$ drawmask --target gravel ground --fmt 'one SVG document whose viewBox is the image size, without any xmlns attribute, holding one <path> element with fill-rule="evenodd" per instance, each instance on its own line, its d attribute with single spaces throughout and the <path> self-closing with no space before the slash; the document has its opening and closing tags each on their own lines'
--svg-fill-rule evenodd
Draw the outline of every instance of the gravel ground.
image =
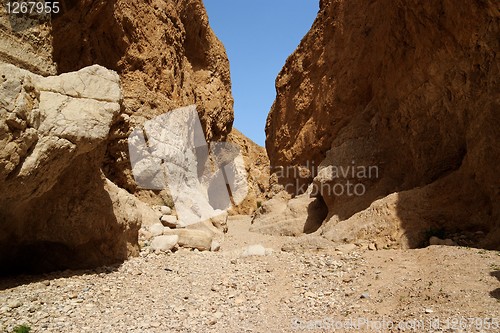
<svg viewBox="0 0 500 333">
<path fill-rule="evenodd" d="M 24 276 L 0 280 L 0 332 L 11 332 L 16 325 L 27 324 L 35 332 L 328 332 L 500 332 L 500 256 L 498 252 L 458 247 L 433 246 L 425 249 L 368 251 L 357 248 L 344 253 L 333 248 L 320 251 L 282 252 L 281 247 L 291 238 L 267 236 L 248 232 L 249 218 L 233 218 L 229 224 L 230 229 L 219 252 L 199 252 L 182 249 L 174 253 L 157 254 L 146 251 L 116 267 L 105 267 L 94 270 L 58 272 L 39 276 Z M 261 244 L 274 250 L 265 256 L 240 256 L 244 247 L 252 244 Z"/>
</svg>

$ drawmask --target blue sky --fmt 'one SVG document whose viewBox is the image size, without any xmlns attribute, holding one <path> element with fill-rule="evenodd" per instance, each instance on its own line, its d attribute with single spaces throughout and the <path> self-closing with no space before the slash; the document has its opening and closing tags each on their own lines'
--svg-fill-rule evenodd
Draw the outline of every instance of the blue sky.
<svg viewBox="0 0 500 333">
<path fill-rule="evenodd" d="M 267 115 L 275 98 L 275 78 L 283 66 L 287 58 L 295 49 L 310 28 L 317 14 L 319 4 L 319 0 L 203 0 L 207 10 L 211 27 L 224 45 L 229 58 L 232 84 L 232 91 L 235 102 L 234 106 L 235 116 L 234 126 L 248 137 L 260 145 L 264 145 L 265 139 L 264 129 Z"/>
</svg>

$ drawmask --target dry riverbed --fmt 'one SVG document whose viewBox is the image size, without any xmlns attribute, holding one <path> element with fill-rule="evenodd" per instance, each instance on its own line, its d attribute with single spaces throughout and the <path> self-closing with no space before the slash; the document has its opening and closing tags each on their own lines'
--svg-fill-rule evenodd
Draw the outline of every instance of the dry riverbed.
<svg viewBox="0 0 500 333">
<path fill-rule="evenodd" d="M 175 253 L 157 254 L 146 251 L 118 266 L 84 271 L 68 271 L 36 276 L 24 276 L 0 280 L 0 332 L 11 332 L 16 325 L 27 324 L 35 332 L 315 332 L 500 332 L 500 256 L 499 252 L 460 247 L 436 246 L 415 250 L 370 250 L 333 248 L 301 251 L 296 247 L 281 248 L 292 238 L 267 236 L 249 232 L 249 218 L 243 217 L 230 219 L 228 232 L 219 252 L 200 252 L 181 249 Z M 262 256 L 242 256 L 243 249 L 254 243 L 273 250 Z"/>
</svg>

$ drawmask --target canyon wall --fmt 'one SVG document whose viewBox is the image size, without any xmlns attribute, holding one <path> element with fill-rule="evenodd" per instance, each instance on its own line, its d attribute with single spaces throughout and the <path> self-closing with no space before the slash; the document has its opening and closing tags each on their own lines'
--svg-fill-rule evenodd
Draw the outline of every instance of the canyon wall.
<svg viewBox="0 0 500 333">
<path fill-rule="evenodd" d="M 159 213 L 144 204 L 171 204 L 169 195 L 164 191 L 141 190 L 133 179 L 128 152 L 127 139 L 132 129 L 157 116 L 178 107 L 195 104 L 207 141 L 224 140 L 231 131 L 233 116 L 228 60 L 223 47 L 210 28 L 202 0 L 156 1 L 60 1 L 61 12 L 48 17 L 24 17 L 2 13 L 0 20 L 1 103 L 0 108 L 0 164 L 2 168 L 0 175 L 0 257 L 1 273 L 87 267 L 117 262 L 138 252 L 137 235 L 140 225 L 158 222 Z"/>
<path fill-rule="evenodd" d="M 159 203 L 155 194 L 137 187 L 130 171 L 127 143 L 127 137 L 133 127 L 143 124 L 147 120 L 179 107 L 195 104 L 204 130 L 207 141 L 223 140 L 231 130 L 233 118 L 233 103 L 230 84 L 229 63 L 223 46 L 210 28 L 206 12 L 201 0 L 188 0 L 170 1 L 152 0 L 141 2 L 126 0 L 96 2 L 82 1 L 63 1 L 63 14 L 53 19 L 53 56 L 59 72 L 73 71 L 92 64 L 99 64 L 119 73 L 123 91 L 123 111 L 112 128 L 104 168 L 105 175 L 119 186 L 148 200 Z"/>
<path fill-rule="evenodd" d="M 322 0 L 316 21 L 296 50 L 287 60 L 276 80 L 277 97 L 268 117 L 266 128 L 266 146 L 271 164 L 278 172 L 281 183 L 289 193 L 322 197 L 328 209 L 328 214 L 318 232 L 329 239 L 337 241 L 353 241 L 361 239 L 377 242 L 377 247 L 414 247 L 424 245 L 430 234 L 439 234 L 442 238 L 457 233 L 473 234 L 473 245 L 498 248 L 500 237 L 500 130 L 500 71 L 499 60 L 500 10 L 498 2 L 493 0 L 460 2 L 443 0 L 426 3 L 414 1 L 346 1 Z M 292 173 L 296 168 L 303 173 Z"/>
<path fill-rule="evenodd" d="M 228 142 L 239 147 L 244 160 L 245 168 L 247 174 L 248 194 L 244 200 L 229 212 L 240 214 L 252 214 L 266 199 L 266 194 L 269 190 L 269 161 L 265 149 L 248 138 L 234 127 L 228 137 Z"/>
</svg>

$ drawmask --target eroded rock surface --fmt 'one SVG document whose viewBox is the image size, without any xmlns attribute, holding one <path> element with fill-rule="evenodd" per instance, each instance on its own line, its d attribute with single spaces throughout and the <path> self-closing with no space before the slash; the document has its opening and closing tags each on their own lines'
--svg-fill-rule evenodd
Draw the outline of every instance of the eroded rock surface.
<svg viewBox="0 0 500 333">
<path fill-rule="evenodd" d="M 313 233 L 317 231 L 326 217 L 328 212 L 326 206 L 321 198 L 313 198 L 307 193 L 292 198 L 284 191 L 275 195 L 269 200 L 265 201 L 262 205 L 255 213 L 252 220 L 252 227 L 250 230 L 272 235 L 297 236 Z"/>
<path fill-rule="evenodd" d="M 233 101 L 230 85 L 229 65 L 224 47 L 211 30 L 202 0 L 163 1 L 155 0 L 146 3 L 128 0 L 114 0 L 105 2 L 71 1 L 62 1 L 65 10 L 53 20 L 53 31 L 54 59 L 60 72 L 70 72 L 97 63 L 118 72 L 122 82 L 124 102 L 124 111 L 113 126 L 104 167 L 104 172 L 113 182 L 151 203 L 162 204 L 161 199 L 150 191 L 143 191 L 138 187 L 131 174 L 127 143 L 127 138 L 133 128 L 153 118 L 177 108 L 195 104 L 207 141 L 218 141 L 225 138 L 231 130 L 233 118 Z"/>
<path fill-rule="evenodd" d="M 3 192 L 0 197 L 2 225 L 2 250 L 14 253 L 13 258 L 25 258 L 18 262 L 28 266 L 39 259 L 33 252 L 44 258 L 38 268 L 49 269 L 98 265 L 122 259 L 136 251 L 139 224 L 150 225 L 158 222 L 162 214 L 157 206 L 174 207 L 169 190 L 155 191 L 139 187 L 132 175 L 127 139 L 133 128 L 141 126 L 149 120 L 180 107 L 195 104 L 206 142 L 223 141 L 231 130 L 233 117 L 228 60 L 223 46 L 210 29 L 203 3 L 199 0 L 168 2 L 156 0 L 144 3 L 125 0 L 103 2 L 60 1 L 61 12 L 49 19 L 0 14 L 0 62 L 8 63 L 40 75 L 63 74 L 58 77 L 43 78 L 8 66 L 3 68 L 20 74 L 7 73 L 2 79 L 2 131 L 0 141 L 5 147 L 0 160 L 4 167 L 1 171 Z M 204 221 L 225 231 L 227 215 L 223 214 Z M 111 72 L 96 64 L 115 71 Z"/>
<path fill-rule="evenodd" d="M 37 74 L 44 75 L 53 75 L 57 74 L 57 69 L 52 57 L 52 30 L 49 15 L 39 15 L 35 14 L 31 15 L 8 14 L 4 5 L 0 10 L 0 62 L 10 63 Z"/>
<path fill-rule="evenodd" d="M 324 199 L 329 211 L 323 230 L 324 235 L 331 239 L 375 239 L 389 246 L 404 247 L 421 246 L 435 232 L 449 233 L 478 230 L 488 234 L 476 244 L 487 247 L 498 247 L 500 236 L 500 185 L 499 170 L 500 114 L 499 55 L 500 13 L 497 1 L 487 1 L 461 3 L 445 0 L 424 4 L 406 4 L 389 1 L 368 2 L 323 0 L 315 23 L 297 49 L 288 59 L 276 81 L 277 97 L 268 118 L 266 146 L 272 166 L 290 168 L 302 166 L 307 171 L 302 178 L 285 173 L 281 179 L 282 185 L 293 184 L 287 189 L 293 193 L 301 193 L 296 178 L 308 184 L 314 179 L 315 193 Z M 371 175 L 357 173 L 360 167 L 376 166 L 377 172 Z M 358 185 L 358 194 L 346 194 L 348 184 Z M 334 173 L 343 167 L 346 173 Z"/>
<path fill-rule="evenodd" d="M 265 201 L 267 192 L 269 192 L 269 174 L 270 176 L 269 161 L 265 149 L 255 143 L 240 132 L 235 128 L 233 128 L 227 139 L 229 143 L 234 144 L 239 148 L 242 155 L 247 177 L 247 183 L 248 189 L 247 194 L 244 200 L 231 210 L 231 213 L 244 214 L 251 214 Z"/>
<path fill-rule="evenodd" d="M 113 119 L 120 111 L 121 94 L 118 74 L 97 65 L 56 77 L 42 77 L 12 65 L 2 64 L 0 68 L 1 79 L 0 100 L 0 181 L 2 189 L 0 196 L 0 253 L 2 272 L 13 269 L 38 270 L 90 266 L 118 261 L 137 251 L 137 232 L 142 216 L 135 203 L 135 198 L 105 179 L 99 168 L 104 158 L 108 135 Z"/>
</svg>

